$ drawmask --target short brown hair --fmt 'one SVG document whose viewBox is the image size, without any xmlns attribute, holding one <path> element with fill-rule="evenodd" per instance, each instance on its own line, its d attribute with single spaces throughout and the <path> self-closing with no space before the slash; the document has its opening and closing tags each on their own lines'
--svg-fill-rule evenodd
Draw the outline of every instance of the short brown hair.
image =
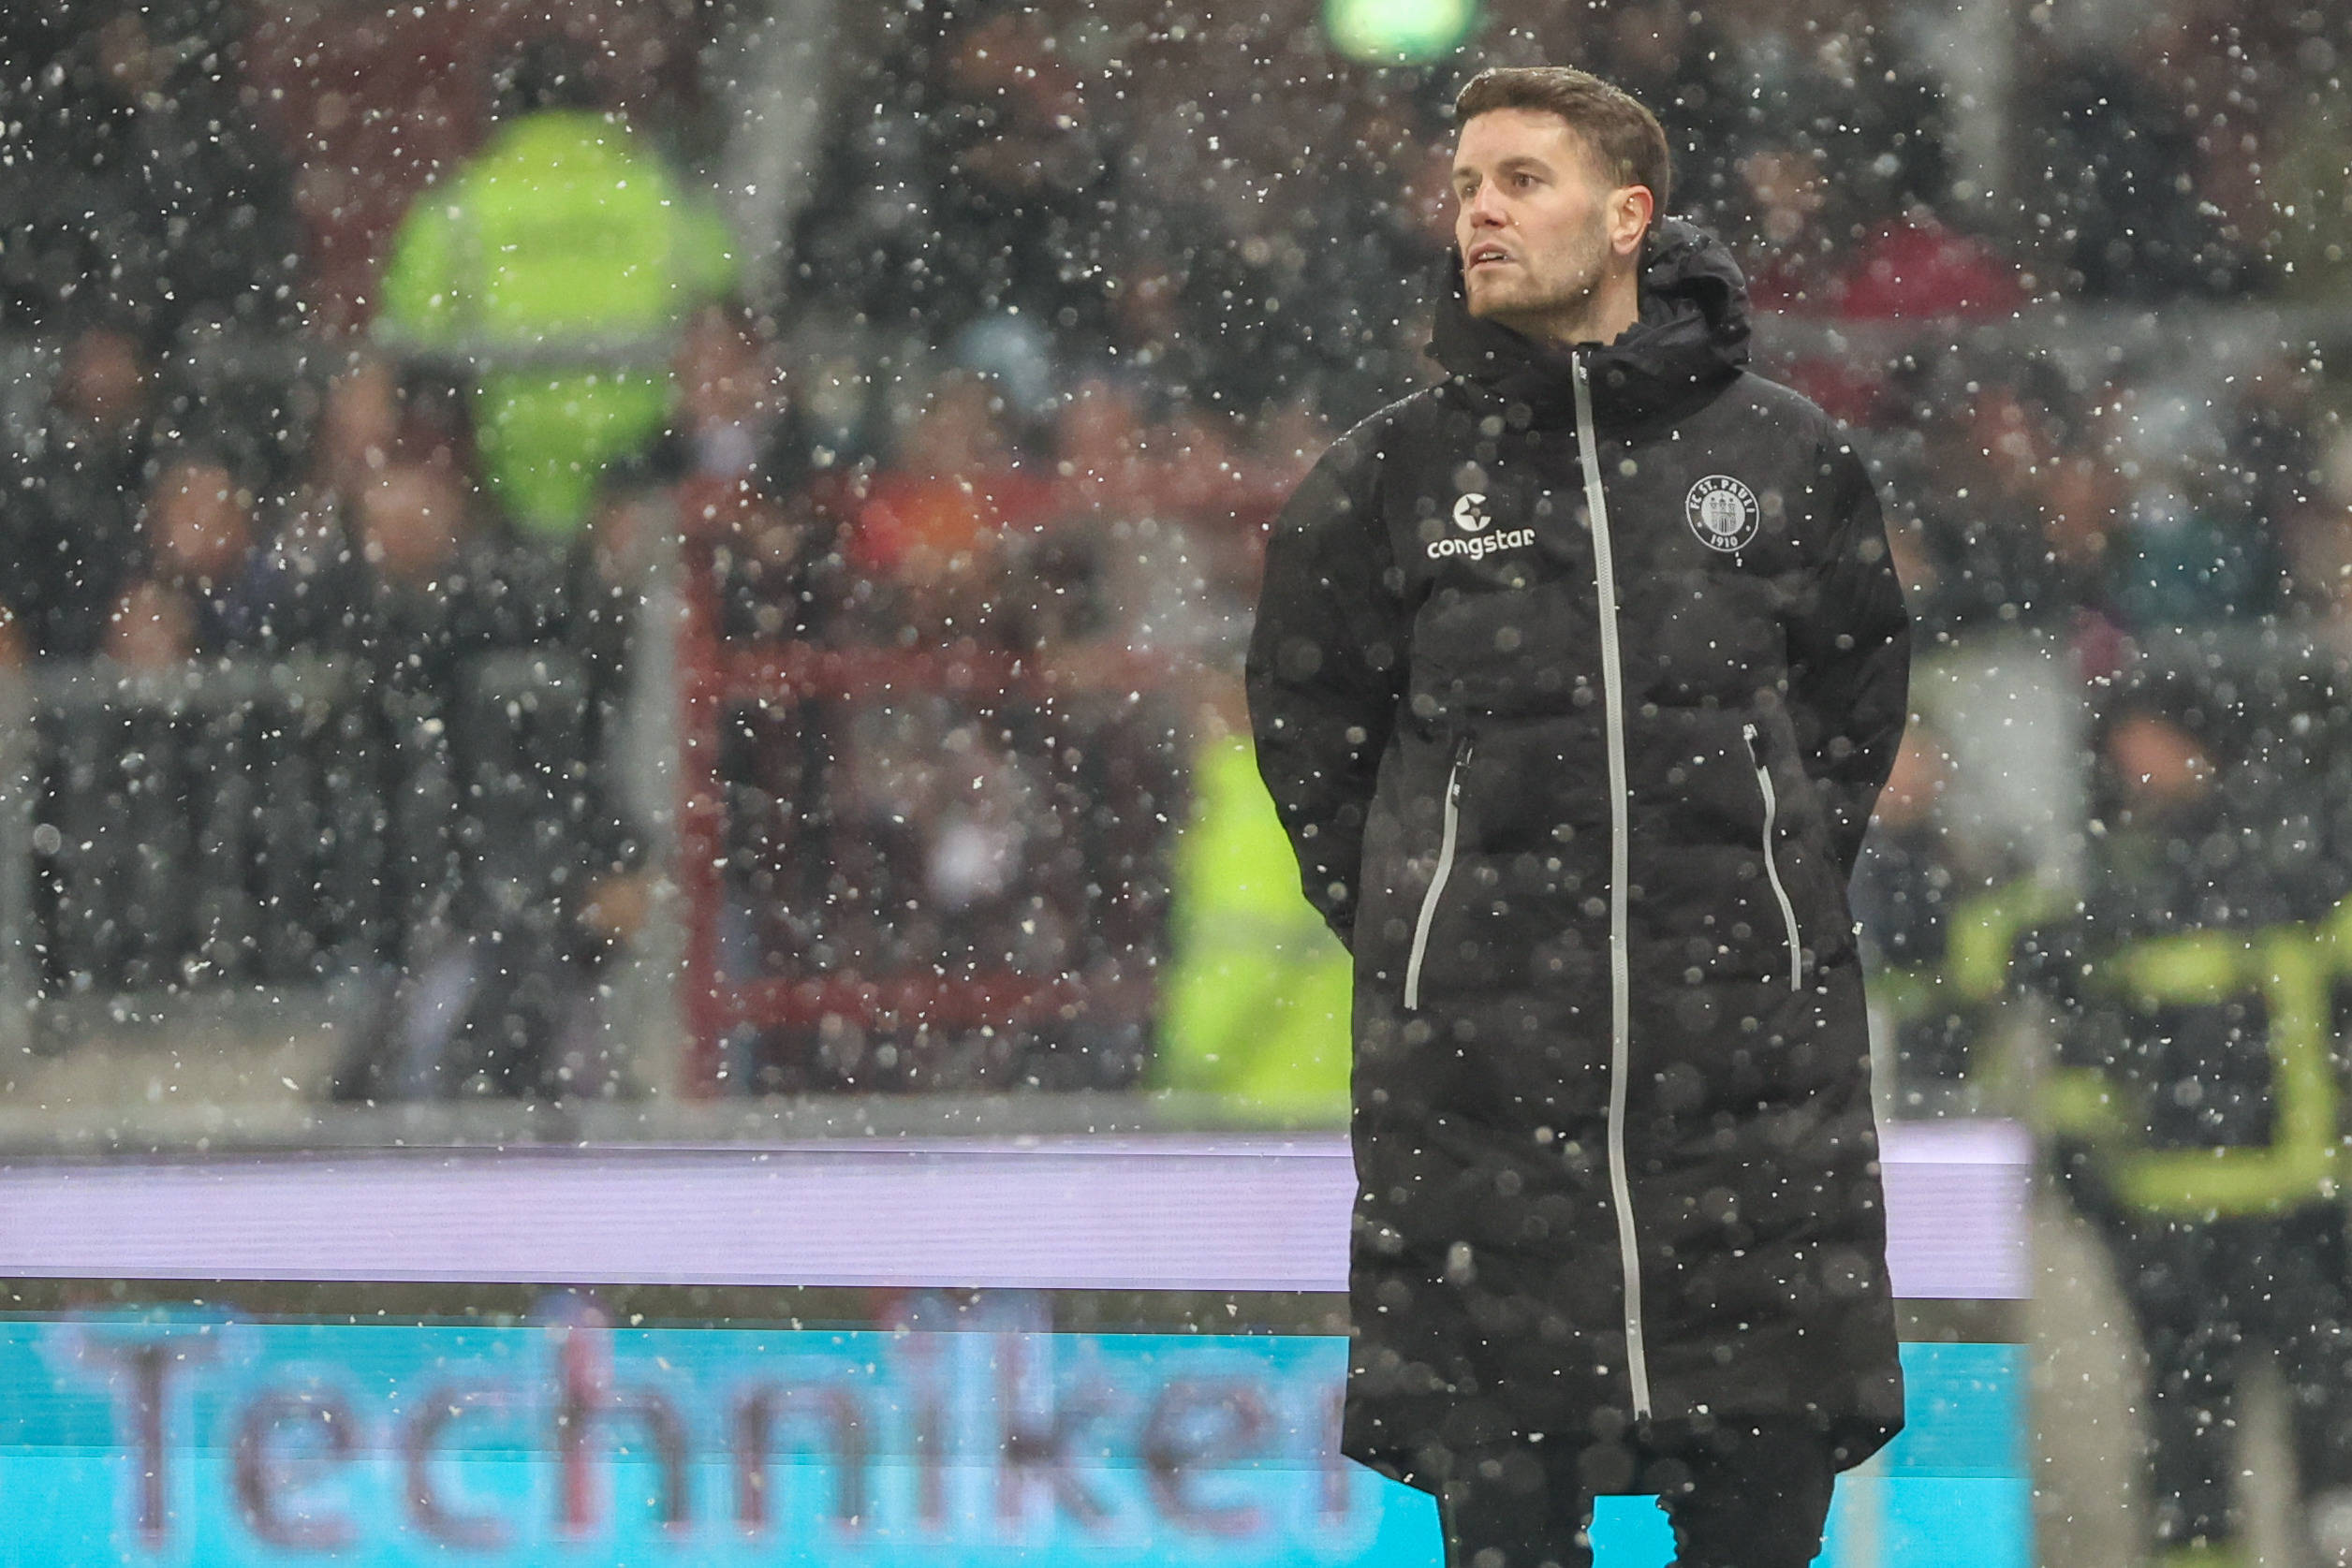
<svg viewBox="0 0 2352 1568">
<path fill-rule="evenodd" d="M 1462 89 L 1455 102 L 1457 125 L 1492 110 L 1519 110 L 1552 113 L 1564 119 L 1617 186 L 1642 185 L 1652 191 L 1654 216 L 1667 212 L 1672 179 L 1670 147 L 1656 116 L 1625 91 L 1589 73 L 1566 66 L 1513 66 L 1484 69 Z"/>
</svg>

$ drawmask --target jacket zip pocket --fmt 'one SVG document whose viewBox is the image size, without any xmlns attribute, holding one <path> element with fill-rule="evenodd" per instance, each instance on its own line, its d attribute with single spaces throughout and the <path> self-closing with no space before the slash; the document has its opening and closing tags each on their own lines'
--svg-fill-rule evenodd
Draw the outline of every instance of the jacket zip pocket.
<svg viewBox="0 0 2352 1568">
<path fill-rule="evenodd" d="M 1792 991 L 1801 989 L 1802 949 L 1797 915 L 1779 871 L 1775 851 L 1776 795 L 1771 780 L 1758 750 L 1757 725 L 1750 724 L 1743 725 L 1743 737 L 1762 800 L 1764 813 L 1761 843 L 1767 876 L 1783 916 L 1789 958 L 1789 977 Z"/>
<path fill-rule="evenodd" d="M 1414 931 L 1404 980 L 1404 1004 L 1408 1011 L 1419 1009 L 1420 979 L 1430 930 L 1452 870 L 1457 845 L 1462 774 L 1473 752 L 1473 742 L 1465 737 L 1459 744 L 1448 777 L 1443 806 L 1442 838 L 1438 861 L 1424 895 Z"/>
</svg>

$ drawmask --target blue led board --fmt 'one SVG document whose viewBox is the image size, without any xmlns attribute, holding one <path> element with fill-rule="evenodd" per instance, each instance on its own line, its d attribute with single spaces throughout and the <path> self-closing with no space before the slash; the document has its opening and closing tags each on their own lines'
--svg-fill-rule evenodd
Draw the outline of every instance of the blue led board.
<svg viewBox="0 0 2352 1568">
<path fill-rule="evenodd" d="M 1329 1453 L 1345 1362 L 1344 1341 L 1314 1337 L 609 1326 L 591 1312 L 567 1323 L 493 1328 L 202 1319 L 182 1313 L 0 1323 L 0 1564 L 507 1564 L 995 1568 L 1000 1564 L 1198 1565 L 1201 1568 L 1438 1568 L 1433 1503 Z M 2022 1350 L 2001 1344 L 1909 1344 L 1910 1429 L 1884 1456 L 1841 1481 L 1828 1557 L 1842 1568 L 2026 1568 L 2030 1506 L 2022 1449 Z M 1609 1499 L 1595 1525 L 1600 1561 L 1609 1568 L 1662 1565 L 1671 1553 L 1662 1517 L 1646 1499 Z"/>
</svg>

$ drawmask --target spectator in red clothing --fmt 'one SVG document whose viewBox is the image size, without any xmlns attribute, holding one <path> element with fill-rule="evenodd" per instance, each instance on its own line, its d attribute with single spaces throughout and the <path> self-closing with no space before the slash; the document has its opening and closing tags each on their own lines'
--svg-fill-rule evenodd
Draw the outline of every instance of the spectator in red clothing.
<svg viewBox="0 0 2352 1568">
<path fill-rule="evenodd" d="M 990 381 L 958 371 L 944 377 L 933 387 L 929 405 L 909 429 L 895 463 L 874 477 L 858 505 L 848 544 L 851 568 L 894 592 L 900 612 L 875 628 L 889 637 L 975 636 L 991 608 L 991 593 L 1007 535 L 1043 523 L 1055 505 L 1055 488 L 1039 470 L 1023 462 L 1012 440 L 1005 398 Z"/>
<path fill-rule="evenodd" d="M 1773 146 L 1753 153 L 1740 163 L 1762 243 L 1751 256 L 1749 293 L 1754 308 L 1865 320 L 2004 316 L 2021 309 L 2031 298 L 2020 271 L 1980 240 L 1950 230 L 1924 205 L 1915 204 L 1867 227 L 1860 242 L 1849 248 L 1841 242 L 1835 204 L 1818 159 L 1794 146 Z"/>
<path fill-rule="evenodd" d="M 2012 315 L 2030 301 L 2031 295 L 2020 269 L 1980 240 L 1952 230 L 1925 207 L 1916 207 L 1877 227 L 1855 253 L 1830 289 L 1830 307 L 1846 319 L 1877 320 L 1951 316 L 1982 318 Z"/>
<path fill-rule="evenodd" d="M 1147 449 L 1149 438 L 1134 396 L 1125 387 L 1096 377 L 1081 383 L 1060 410 L 1055 428 L 1056 471 L 1070 508 L 1117 513 L 1149 502 L 1157 487 Z"/>
</svg>

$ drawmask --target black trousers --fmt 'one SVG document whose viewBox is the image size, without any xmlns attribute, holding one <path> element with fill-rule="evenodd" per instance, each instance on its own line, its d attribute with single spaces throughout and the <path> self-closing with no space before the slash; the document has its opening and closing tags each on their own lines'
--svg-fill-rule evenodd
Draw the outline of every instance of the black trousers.
<svg viewBox="0 0 2352 1568">
<path fill-rule="evenodd" d="M 1462 1457 L 1438 1496 L 1448 1568 L 1591 1568 L 1589 1531 L 1596 1494 L 1654 1492 L 1670 1520 L 1676 1545 L 1675 1568 L 1805 1568 L 1820 1552 L 1836 1468 L 1829 1439 L 1804 1423 L 1726 1423 L 1668 1441 L 1575 1449 L 1561 1443 L 1513 1444 Z"/>
<path fill-rule="evenodd" d="M 2155 1218 L 2110 1226 L 2109 1238 L 2148 1359 L 2148 1472 L 2154 1532 L 2160 1546 L 2221 1546 L 2238 1539 L 2242 1521 L 2237 1494 L 2239 1385 L 2252 1357 L 2271 1356 L 2286 1385 L 2300 1488 L 2306 1499 L 2352 1487 L 2352 1305 L 2343 1213 L 2332 1205 L 2315 1204 L 2278 1215 L 2168 1223 Z"/>
</svg>

